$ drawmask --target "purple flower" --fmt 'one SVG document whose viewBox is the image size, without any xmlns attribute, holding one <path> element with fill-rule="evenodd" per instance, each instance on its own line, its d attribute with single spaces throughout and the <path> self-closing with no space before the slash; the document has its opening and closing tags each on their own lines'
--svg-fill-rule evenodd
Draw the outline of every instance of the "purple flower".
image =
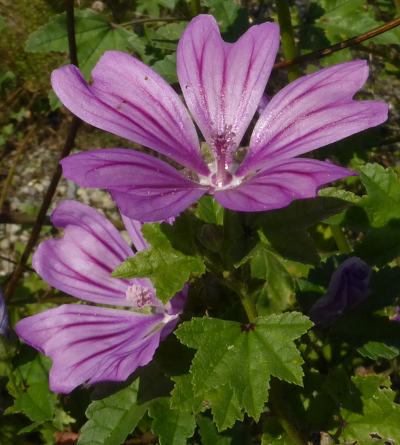
<svg viewBox="0 0 400 445">
<path fill-rule="evenodd" d="M 351 257 L 344 261 L 335 271 L 332 275 L 328 288 L 327 293 L 316 302 L 309 311 L 309 316 L 316 325 L 323 326 L 327 326 L 333 322 L 344 313 L 352 309 L 364 300 L 368 295 L 372 269 L 363 261 L 357 257 Z"/>
<path fill-rule="evenodd" d="M 7 336 L 9 331 L 9 323 L 7 309 L 6 305 L 1 288 L 0 289 L 0 335 Z"/>
<path fill-rule="evenodd" d="M 116 229 L 106 218 L 90 207 L 74 201 L 65 201 L 52 213 L 52 221 L 55 226 L 65 228 L 63 238 L 42 242 L 33 256 L 33 266 L 43 279 L 53 286 L 78 298 L 95 303 L 118 306 L 126 306 L 128 310 L 82 305 L 64 305 L 21 320 L 15 327 L 17 334 L 27 343 L 52 358 L 53 364 L 50 373 L 50 387 L 53 392 L 68 393 L 84 382 L 91 384 L 102 381 L 123 381 L 137 368 L 150 362 L 160 342 L 170 334 L 175 327 L 186 300 L 187 289 L 177 294 L 171 301 L 164 305 L 157 299 L 151 281 L 147 279 L 124 280 L 110 277 L 111 272 L 125 259 L 134 255 L 131 249 Z M 125 225 L 137 250 L 146 249 L 147 245 L 140 232 L 140 223 L 124 218 Z M 146 307 L 148 313 L 136 311 Z"/>
<path fill-rule="evenodd" d="M 364 84 L 368 76 L 368 65 L 362 60 L 339 64 L 303 77 L 291 83 L 272 98 L 263 109 L 252 133 L 246 157 L 240 165 L 235 158 L 235 153 L 260 103 L 279 45 L 279 27 L 272 22 L 251 27 L 235 44 L 223 42 L 213 16 L 201 15 L 191 21 L 179 42 L 177 53 L 177 68 L 180 85 L 187 105 L 206 141 L 212 159 L 203 157 L 195 126 L 178 95 L 158 74 L 135 58 L 117 51 L 105 52 L 92 72 L 93 84 L 89 85 L 75 66 L 65 66 L 53 72 L 52 82 L 55 92 L 68 109 L 88 123 L 157 151 L 183 167 L 180 171 L 162 160 L 140 152 L 123 149 L 103 149 L 72 155 L 62 161 L 64 175 L 82 186 L 108 189 L 124 214 L 137 220 L 152 221 L 177 215 L 205 193 L 212 194 L 221 205 L 237 211 L 263 211 L 284 207 L 294 199 L 314 197 L 321 185 L 355 173 L 332 164 L 298 156 L 384 122 L 387 117 L 388 105 L 375 101 L 352 101 L 353 96 Z"/>
</svg>

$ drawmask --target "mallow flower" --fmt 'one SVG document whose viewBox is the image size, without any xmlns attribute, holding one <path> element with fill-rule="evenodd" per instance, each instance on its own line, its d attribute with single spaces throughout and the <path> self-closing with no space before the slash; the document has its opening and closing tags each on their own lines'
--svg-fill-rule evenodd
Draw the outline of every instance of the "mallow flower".
<svg viewBox="0 0 400 445">
<path fill-rule="evenodd" d="M 351 310 L 368 297 L 371 277 L 373 272 L 371 267 L 358 257 L 349 257 L 333 272 L 326 294 L 316 301 L 309 311 L 309 317 L 317 326 L 328 326 L 346 312 Z"/>
<path fill-rule="evenodd" d="M 177 215 L 204 194 L 211 193 L 222 206 L 239 211 L 263 211 L 284 207 L 294 199 L 314 197 L 321 185 L 355 173 L 350 170 L 325 162 L 299 156 L 381 123 L 387 119 L 388 105 L 377 101 L 354 101 L 353 96 L 366 82 L 368 69 L 366 61 L 360 60 L 339 64 L 299 78 L 281 90 L 269 101 L 263 101 L 260 114 L 251 135 L 249 145 L 238 152 L 242 139 L 260 104 L 279 47 L 279 26 L 274 23 L 266 23 L 252 27 L 233 44 L 222 41 L 216 20 L 211 15 L 199 15 L 190 22 L 179 41 L 177 52 L 177 71 L 180 85 L 189 113 L 176 92 L 158 74 L 138 60 L 123 52 L 109 51 L 102 56 L 92 72 L 93 84 L 88 84 L 74 65 L 65 66 L 54 71 L 52 75 L 53 89 L 61 101 L 69 110 L 87 123 L 147 147 L 172 160 L 174 166 L 161 159 L 133 150 L 111 148 L 76 154 L 62 160 L 63 174 L 81 186 L 108 189 L 123 214 L 142 221 L 153 221 Z M 192 115 L 209 148 L 202 151 Z M 237 154 L 248 150 L 242 163 Z"/>
<path fill-rule="evenodd" d="M 151 361 L 159 343 L 169 335 L 175 327 L 186 300 L 187 288 L 179 293 L 165 305 L 158 300 L 150 279 L 125 280 L 110 277 L 111 272 L 125 259 L 135 254 L 114 226 L 102 215 L 88 206 L 74 201 L 65 201 L 56 208 L 51 217 L 54 226 L 65 228 L 63 238 L 49 240 L 40 244 L 33 257 L 33 266 L 42 278 L 53 286 L 77 298 L 102 305 L 123 306 L 127 309 L 119 309 L 79 304 L 66 304 L 23 319 L 16 324 L 15 331 L 27 343 L 50 357 L 53 363 L 50 373 L 50 390 L 60 393 L 68 393 L 82 383 L 91 384 L 104 381 L 124 381 L 137 367 L 145 365 Z M 140 223 L 124 217 L 124 223 L 136 249 L 141 250 L 148 247 L 141 234 Z"/>
</svg>

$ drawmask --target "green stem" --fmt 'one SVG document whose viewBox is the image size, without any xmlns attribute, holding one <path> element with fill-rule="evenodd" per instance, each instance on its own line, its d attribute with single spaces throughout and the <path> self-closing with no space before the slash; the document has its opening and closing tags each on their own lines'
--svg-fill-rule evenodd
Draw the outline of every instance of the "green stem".
<svg viewBox="0 0 400 445">
<path fill-rule="evenodd" d="M 293 59 L 297 56 L 294 38 L 290 12 L 288 2 L 287 0 L 277 0 L 278 21 L 280 26 L 280 30 L 283 49 L 285 59 Z M 297 65 L 293 65 L 288 68 L 288 76 L 290 81 L 297 79 L 300 75 L 299 67 Z"/>
<path fill-rule="evenodd" d="M 232 276 L 231 272 L 226 271 L 226 272 L 222 274 L 223 278 L 222 282 L 230 289 L 239 296 L 243 307 L 250 323 L 255 323 L 258 317 L 256 306 L 252 298 L 248 295 L 246 285 L 241 281 Z"/>
<path fill-rule="evenodd" d="M 394 0 L 395 6 L 398 14 L 400 15 L 400 0 Z"/>
<path fill-rule="evenodd" d="M 241 301 L 246 313 L 250 323 L 255 323 L 257 319 L 258 315 L 257 311 L 256 306 L 251 298 L 247 293 L 247 292 L 243 290 L 240 294 Z"/>
<path fill-rule="evenodd" d="M 335 224 L 334 224 L 330 226 L 332 231 L 332 233 L 340 253 L 345 254 L 349 254 L 353 251 L 352 250 L 346 239 L 342 230 L 340 226 Z"/>
<path fill-rule="evenodd" d="M 271 385 L 269 395 L 269 402 L 273 411 L 273 413 L 277 416 L 282 427 L 295 445 L 305 445 L 308 443 L 303 439 L 303 434 L 297 427 L 291 419 L 288 411 L 287 406 L 284 401 L 284 395 L 282 389 L 282 385 L 280 381 L 275 378 L 271 378 Z"/>
<path fill-rule="evenodd" d="M 201 11 L 201 7 L 200 0 L 191 0 L 192 14 L 193 18 L 194 17 L 200 14 Z"/>
</svg>

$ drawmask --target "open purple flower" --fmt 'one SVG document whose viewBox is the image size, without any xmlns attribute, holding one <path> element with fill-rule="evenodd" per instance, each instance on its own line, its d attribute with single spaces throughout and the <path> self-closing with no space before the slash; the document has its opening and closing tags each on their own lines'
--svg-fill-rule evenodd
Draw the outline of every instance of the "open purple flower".
<svg viewBox="0 0 400 445">
<path fill-rule="evenodd" d="M 33 266 L 43 279 L 53 286 L 78 298 L 95 303 L 118 306 L 125 306 L 128 310 L 82 305 L 63 305 L 24 319 L 16 324 L 15 331 L 27 343 L 52 358 L 53 364 L 50 373 L 50 387 L 53 392 L 68 393 L 84 382 L 91 384 L 103 381 L 123 381 L 137 368 L 150 362 L 160 342 L 170 334 L 175 327 L 186 300 L 187 289 L 179 293 L 164 306 L 157 298 L 151 281 L 147 279 L 124 280 L 110 277 L 111 272 L 125 259 L 134 255 L 131 249 L 116 229 L 106 218 L 90 207 L 74 201 L 65 201 L 56 208 L 52 215 L 52 221 L 55 226 L 66 228 L 62 239 L 54 239 L 41 243 L 33 258 Z M 125 225 L 137 250 L 146 249 L 147 245 L 141 234 L 140 223 L 124 218 Z M 149 313 L 137 311 L 146 307 Z"/>
<path fill-rule="evenodd" d="M 264 211 L 287 206 L 293 199 L 314 197 L 321 185 L 355 173 L 331 163 L 296 157 L 383 122 L 387 119 L 387 104 L 375 101 L 352 101 L 354 95 L 368 78 L 368 65 L 362 60 L 339 64 L 303 77 L 291 83 L 272 98 L 264 108 L 252 133 L 247 155 L 240 165 L 235 158 L 235 154 L 261 100 L 279 45 L 279 27 L 272 22 L 251 27 L 235 44 L 223 42 L 213 16 L 201 15 L 191 21 L 179 42 L 177 53 L 177 68 L 180 85 L 188 107 L 206 141 L 213 159 L 205 161 L 202 157 L 196 129 L 188 112 L 177 94 L 158 74 L 135 58 L 117 51 L 106 52 L 92 71 L 93 85 L 88 85 L 75 65 L 65 66 L 53 72 L 52 82 L 55 92 L 68 109 L 90 124 L 150 148 L 169 158 L 184 168 L 179 170 L 159 159 L 143 153 L 125 149 L 103 149 L 72 155 L 62 161 L 64 175 L 82 186 L 108 189 L 124 214 L 135 219 L 150 221 L 177 215 L 205 193 L 213 194 L 218 202 L 228 208 L 240 211 Z"/>
</svg>

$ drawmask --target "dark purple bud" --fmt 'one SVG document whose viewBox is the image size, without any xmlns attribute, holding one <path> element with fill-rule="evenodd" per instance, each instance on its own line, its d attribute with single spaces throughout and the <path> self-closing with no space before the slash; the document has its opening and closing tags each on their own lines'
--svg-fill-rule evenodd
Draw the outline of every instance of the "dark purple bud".
<svg viewBox="0 0 400 445">
<path fill-rule="evenodd" d="M 0 335 L 7 335 L 9 330 L 9 325 L 7 309 L 6 305 L 1 289 L 0 290 Z"/>
<path fill-rule="evenodd" d="M 328 326 L 344 313 L 352 309 L 364 300 L 368 295 L 370 281 L 372 273 L 372 269 L 363 261 L 357 257 L 352 257 L 343 262 L 332 275 L 328 288 L 327 293 L 316 302 L 309 311 L 309 316 L 316 325 L 323 326 Z"/>
</svg>

